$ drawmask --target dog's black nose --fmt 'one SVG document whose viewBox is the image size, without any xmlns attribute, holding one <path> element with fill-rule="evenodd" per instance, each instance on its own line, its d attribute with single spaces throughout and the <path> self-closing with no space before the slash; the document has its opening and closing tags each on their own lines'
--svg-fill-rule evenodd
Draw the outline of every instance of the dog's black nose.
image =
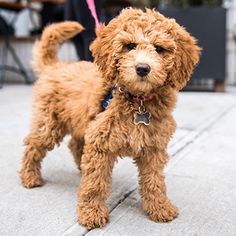
<svg viewBox="0 0 236 236">
<path fill-rule="evenodd" d="M 141 76 L 142 77 L 146 76 L 147 75 L 148 75 L 151 70 L 151 67 L 147 64 L 142 63 L 138 63 L 135 68 L 136 70 L 137 75 Z"/>
</svg>

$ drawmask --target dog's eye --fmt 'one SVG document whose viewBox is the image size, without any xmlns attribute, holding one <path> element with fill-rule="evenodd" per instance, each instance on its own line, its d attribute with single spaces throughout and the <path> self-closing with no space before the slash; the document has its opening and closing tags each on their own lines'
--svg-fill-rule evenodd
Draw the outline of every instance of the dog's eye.
<svg viewBox="0 0 236 236">
<path fill-rule="evenodd" d="M 165 51 L 165 49 L 163 47 L 159 46 L 155 46 L 156 51 L 157 53 L 161 53 Z"/>
<path fill-rule="evenodd" d="M 126 45 L 126 47 L 128 50 L 132 50 L 136 49 L 136 44 L 134 43 L 130 43 Z"/>
</svg>

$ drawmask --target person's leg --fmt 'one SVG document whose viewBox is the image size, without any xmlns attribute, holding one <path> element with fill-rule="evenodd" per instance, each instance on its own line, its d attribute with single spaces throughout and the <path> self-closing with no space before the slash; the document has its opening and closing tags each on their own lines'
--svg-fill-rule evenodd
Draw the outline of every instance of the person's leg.
<svg viewBox="0 0 236 236">
<path fill-rule="evenodd" d="M 86 60 L 85 55 L 84 57 L 85 53 L 85 49 L 83 41 L 83 37 L 82 36 L 83 32 L 81 33 L 73 38 L 72 37 L 72 41 L 75 47 L 77 55 L 80 61 L 81 60 Z"/>
<path fill-rule="evenodd" d="M 73 38 L 72 41 L 74 43 L 77 54 L 80 60 L 92 61 L 93 60 L 92 55 L 89 49 L 90 44 L 94 40 L 96 36 L 95 31 L 95 22 L 88 7 L 86 0 L 82 0 L 78 2 L 77 0 L 67 0 L 65 3 L 65 19 L 68 20 L 75 20 L 82 24 L 85 29 L 86 30 L 82 32 L 78 35 Z M 99 17 L 100 13 L 101 5 L 100 0 L 95 0 L 96 10 Z"/>
<path fill-rule="evenodd" d="M 102 3 L 101 5 L 101 0 L 94 0 L 95 5 L 98 18 L 100 19 L 101 7 Z"/>
<path fill-rule="evenodd" d="M 41 23 L 42 29 L 50 23 L 52 22 L 52 15 L 50 14 L 49 13 L 53 11 L 54 4 L 52 3 L 43 3 L 41 13 L 40 11 L 41 19 Z"/>
<path fill-rule="evenodd" d="M 75 11 L 75 9 L 73 7 L 73 0 L 66 0 L 64 6 L 64 19 L 67 20 L 76 20 Z"/>
<path fill-rule="evenodd" d="M 53 22 L 62 22 L 64 19 L 64 4 L 55 4 L 54 8 L 53 9 L 53 15 L 52 19 L 53 17 Z"/>
<path fill-rule="evenodd" d="M 64 6 L 63 4 L 57 5 L 59 4 L 47 3 L 43 3 L 43 5 L 42 9 L 40 13 L 41 17 L 41 23 L 42 29 L 49 24 L 55 22 L 59 22 L 63 21 L 64 17 L 63 18 Z"/>
<path fill-rule="evenodd" d="M 95 38 L 96 36 L 94 31 L 92 30 L 88 30 L 84 32 L 81 35 L 83 43 L 84 49 L 84 60 L 88 61 L 92 61 L 93 59 L 91 51 L 89 49 L 90 45 Z"/>
<path fill-rule="evenodd" d="M 85 31 L 84 31 L 80 34 L 82 42 L 83 42 L 83 48 L 84 52 L 83 57 L 82 55 L 83 60 L 90 61 L 92 61 L 92 55 L 89 49 L 89 47 L 92 41 L 94 40 L 96 36 L 95 31 L 95 22 L 88 7 L 86 0 L 81 0 L 80 2 L 76 1 L 73 1 L 73 6 L 75 10 L 76 20 L 80 22 L 85 28 Z M 96 0 L 95 3 L 96 5 Z M 97 4 L 96 7 L 97 9 Z"/>
<path fill-rule="evenodd" d="M 64 15 L 65 20 L 73 21 L 77 21 L 81 23 L 81 19 L 79 17 L 78 19 L 78 14 L 76 14 L 78 5 L 80 5 L 81 4 L 77 4 L 77 1 L 71 0 L 66 0 L 64 6 L 65 7 L 64 10 L 65 10 Z M 72 38 L 72 41 L 75 47 L 77 55 L 80 60 L 85 60 L 84 52 L 84 48 L 82 36 L 83 32 L 80 33 L 80 34 Z M 81 2 L 83 2 L 82 0 Z M 81 7 L 83 7 L 82 5 Z"/>
</svg>

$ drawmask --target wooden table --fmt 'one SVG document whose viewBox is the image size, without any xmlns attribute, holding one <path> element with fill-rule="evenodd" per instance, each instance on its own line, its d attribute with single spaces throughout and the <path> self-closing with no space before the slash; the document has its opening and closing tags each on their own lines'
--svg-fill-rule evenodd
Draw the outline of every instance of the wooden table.
<svg viewBox="0 0 236 236">
<path fill-rule="evenodd" d="M 48 3 L 63 4 L 64 2 L 64 0 L 28 0 L 26 4 L 21 3 L 16 1 L 15 2 L 3 1 L 0 0 L 0 9 L 15 11 L 17 12 L 22 10 L 26 8 L 29 8 L 34 10 L 34 8 L 32 8 L 31 3 Z"/>
<path fill-rule="evenodd" d="M 62 4 L 66 1 L 63 0 L 29 0 L 29 2 L 36 3 L 49 3 Z"/>
<path fill-rule="evenodd" d="M 24 9 L 25 7 L 26 9 L 26 5 L 25 5 L 21 3 L 14 2 L 4 1 L 0 1 L 0 9 L 8 10 L 13 11 L 19 12 L 20 11 Z"/>
</svg>

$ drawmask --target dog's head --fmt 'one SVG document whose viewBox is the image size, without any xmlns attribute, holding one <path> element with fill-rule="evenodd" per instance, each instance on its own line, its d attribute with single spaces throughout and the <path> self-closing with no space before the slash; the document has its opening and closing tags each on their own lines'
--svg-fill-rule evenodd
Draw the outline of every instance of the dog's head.
<svg viewBox="0 0 236 236">
<path fill-rule="evenodd" d="M 145 11 L 129 8 L 122 11 L 120 15 L 114 19 L 106 26 L 102 25 L 97 33 L 97 37 L 91 46 L 91 48 L 95 61 L 103 75 L 109 82 L 123 86 L 132 93 L 137 94 L 147 94 L 164 85 L 169 85 L 177 90 L 179 90 L 185 86 L 193 70 L 194 66 L 198 63 L 200 51 L 195 39 L 182 27 L 177 24 L 175 20 L 167 18 L 153 10 L 147 10 Z"/>
</svg>

